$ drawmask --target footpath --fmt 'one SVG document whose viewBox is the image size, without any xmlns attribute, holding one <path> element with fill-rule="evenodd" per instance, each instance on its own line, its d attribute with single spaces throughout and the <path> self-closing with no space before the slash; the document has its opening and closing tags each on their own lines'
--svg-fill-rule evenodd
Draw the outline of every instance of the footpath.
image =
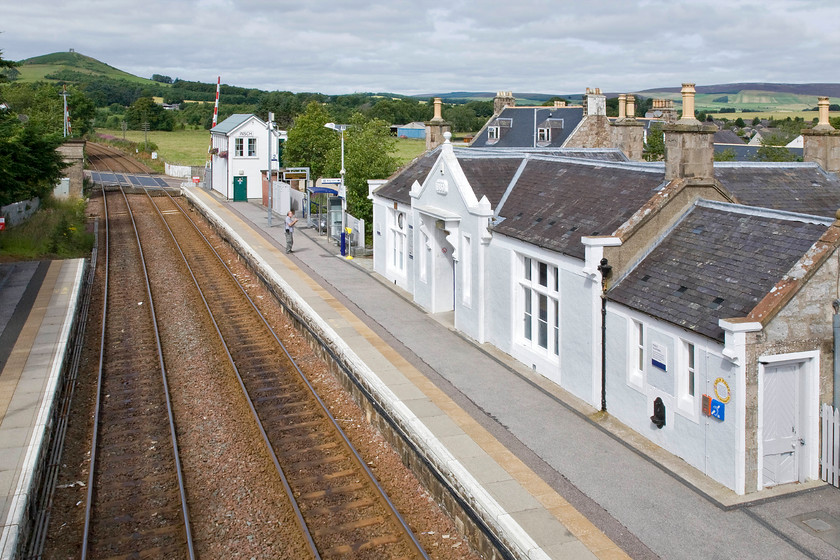
<svg viewBox="0 0 840 560">
<path fill-rule="evenodd" d="M 541 377 L 489 345 L 480 345 L 454 331 L 451 315 L 431 316 L 415 305 L 407 294 L 372 271 L 371 258 L 340 258 L 337 247 L 314 229 L 297 227 L 293 254 L 285 254 L 283 217 L 275 215 L 269 228 L 266 209 L 255 202 L 229 202 L 199 188 L 186 188 L 187 195 L 205 213 L 231 231 L 284 283 L 313 309 L 323 323 L 334 330 L 392 396 L 394 408 L 414 414 L 418 432 L 433 451 L 451 455 L 454 473 L 463 472 L 466 484 L 508 537 L 526 549 L 527 558 L 828 558 L 840 558 L 840 490 L 818 482 L 780 487 L 744 498 L 738 496 Z"/>
</svg>

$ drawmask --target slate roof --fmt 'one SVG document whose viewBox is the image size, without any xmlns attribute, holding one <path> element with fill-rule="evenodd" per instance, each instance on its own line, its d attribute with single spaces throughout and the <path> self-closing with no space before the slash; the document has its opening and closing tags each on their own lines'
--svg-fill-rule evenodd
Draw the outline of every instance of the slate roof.
<svg viewBox="0 0 840 560">
<path fill-rule="evenodd" d="M 623 279 L 607 291 L 609 299 L 722 342 L 724 338 L 723 330 L 718 325 L 718 319 L 745 317 L 756 305 L 813 245 L 828 228 L 828 223 L 809 223 L 806 218 L 786 213 L 770 213 L 752 208 L 729 204 L 701 202 L 692 208 L 664 239 Z"/>
<path fill-rule="evenodd" d="M 459 163 L 467 178 L 478 201 L 486 195 L 491 204 L 491 208 L 496 208 L 502 197 L 520 166 L 524 157 L 512 158 L 500 158 L 459 158 Z"/>
<path fill-rule="evenodd" d="M 583 236 L 610 235 L 651 198 L 664 182 L 664 170 L 661 166 L 648 171 L 621 165 L 565 160 L 550 160 L 534 158 L 529 161 L 503 206 L 496 211 L 504 220 L 493 227 L 495 231 L 514 238 L 579 258 L 584 258 L 584 247 L 579 240 Z"/>
<path fill-rule="evenodd" d="M 741 137 L 740 137 L 734 132 L 730 130 L 726 129 L 721 129 L 714 133 L 713 142 L 716 144 L 720 143 L 725 144 L 746 144 Z"/>
<path fill-rule="evenodd" d="M 583 119 L 583 107 L 506 107 L 499 115 L 495 115 L 473 140 L 471 147 L 516 147 L 523 148 L 539 146 L 544 147 L 560 147 Z M 542 127 L 551 128 L 551 141 L 535 144 L 537 129 Z M 488 136 L 488 128 L 495 125 L 501 126 L 499 140 L 491 140 Z"/>
<path fill-rule="evenodd" d="M 250 118 L 256 116 L 252 114 L 233 114 L 219 123 L 215 127 L 211 129 L 212 133 L 228 134 Z"/>
<path fill-rule="evenodd" d="M 736 198 L 741 203 L 747 205 L 833 218 L 840 207 L 840 179 L 834 174 L 826 173 L 815 164 L 810 163 L 788 164 L 758 163 L 748 164 L 726 163 L 715 163 L 715 176 Z"/>
<path fill-rule="evenodd" d="M 422 183 L 428 175 L 437 159 L 441 149 L 439 147 L 434 150 L 428 151 L 424 153 L 416 158 L 404 168 L 400 170 L 383 185 L 375 191 L 378 196 L 401 203 L 411 205 L 410 191 L 415 181 Z"/>
</svg>

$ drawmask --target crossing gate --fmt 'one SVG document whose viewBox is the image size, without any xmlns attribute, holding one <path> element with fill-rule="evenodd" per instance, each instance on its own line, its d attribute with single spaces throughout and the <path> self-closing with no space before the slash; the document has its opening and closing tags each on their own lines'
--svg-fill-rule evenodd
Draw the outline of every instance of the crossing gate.
<svg viewBox="0 0 840 560">
<path fill-rule="evenodd" d="M 821 480 L 840 488 L 840 409 L 835 409 L 831 404 L 823 403 L 821 409 Z"/>
</svg>

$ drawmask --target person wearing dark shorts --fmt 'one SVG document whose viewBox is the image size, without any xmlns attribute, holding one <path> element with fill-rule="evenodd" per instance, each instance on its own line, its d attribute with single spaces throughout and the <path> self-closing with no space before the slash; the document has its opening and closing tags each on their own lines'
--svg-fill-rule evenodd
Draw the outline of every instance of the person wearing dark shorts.
<svg viewBox="0 0 840 560">
<path fill-rule="evenodd" d="M 286 250 L 287 253 L 293 253 L 293 243 L 294 227 L 298 220 L 294 217 L 294 210 L 290 210 L 287 214 L 285 221 Z"/>
</svg>

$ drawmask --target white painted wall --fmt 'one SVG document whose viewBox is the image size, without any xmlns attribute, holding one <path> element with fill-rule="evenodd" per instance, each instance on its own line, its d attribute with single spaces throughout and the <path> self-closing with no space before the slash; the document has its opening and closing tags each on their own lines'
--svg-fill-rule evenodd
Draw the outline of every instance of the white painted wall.
<svg viewBox="0 0 840 560">
<path fill-rule="evenodd" d="M 651 441 L 677 456 L 713 479 L 740 494 L 744 493 L 743 479 L 737 475 L 745 457 L 739 451 L 739 426 L 745 414 L 743 399 L 738 398 L 738 378 L 742 375 L 741 368 L 722 355 L 723 345 L 692 332 L 653 318 L 618 304 L 609 301 L 607 319 L 607 409 L 609 413 Z M 701 414 L 701 397 L 705 394 L 717 399 L 714 384 L 719 377 L 725 380 L 731 390 L 727 405 L 723 422 Z M 695 345 L 695 396 L 689 399 L 681 398 L 687 391 L 680 369 L 686 361 L 685 342 Z M 631 373 L 636 370 L 635 336 L 633 321 L 641 323 L 644 329 L 645 366 L 638 379 Z M 659 430 L 651 421 L 655 397 L 661 397 L 666 408 L 666 425 Z M 665 371 L 651 363 L 655 344 L 666 351 Z"/>
<path fill-rule="evenodd" d="M 219 157 L 216 153 L 213 157 L 213 190 L 220 192 L 227 198 L 233 198 L 233 183 L 234 177 L 242 175 L 247 176 L 247 198 L 262 198 L 262 174 L 268 167 L 268 133 L 265 122 L 254 116 L 243 123 L 227 135 L 212 134 L 213 142 L 213 147 L 228 154 L 226 158 Z M 248 138 L 256 139 L 256 152 L 254 156 L 248 156 Z M 242 156 L 235 155 L 236 138 L 242 138 L 244 147 Z M 276 129 L 273 133 L 273 147 L 278 143 L 279 135 Z"/>
</svg>

